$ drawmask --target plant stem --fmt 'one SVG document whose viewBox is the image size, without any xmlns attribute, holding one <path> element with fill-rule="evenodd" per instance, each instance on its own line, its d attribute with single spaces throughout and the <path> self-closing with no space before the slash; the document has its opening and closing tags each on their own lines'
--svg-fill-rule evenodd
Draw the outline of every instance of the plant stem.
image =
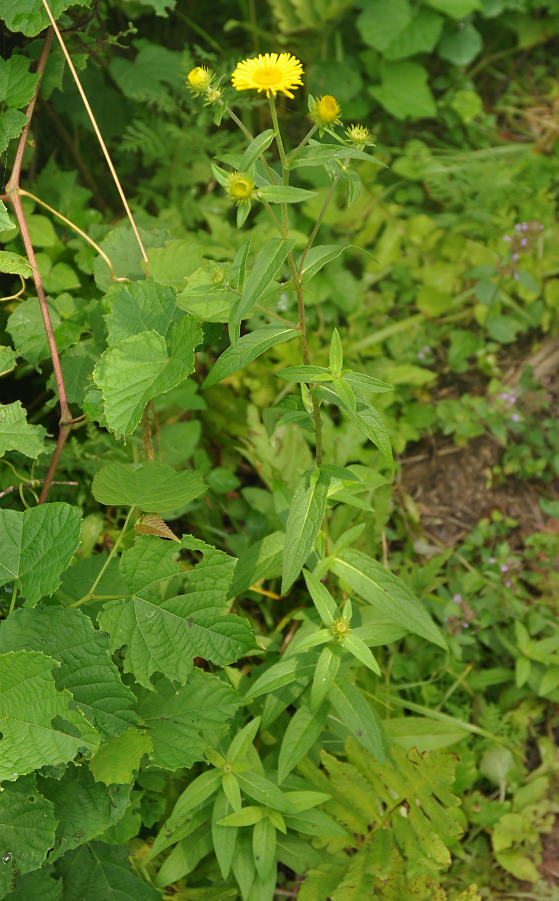
<svg viewBox="0 0 559 901">
<path fill-rule="evenodd" d="M 285 171 L 287 167 L 287 161 L 278 121 L 274 95 L 269 97 L 269 102 L 271 114 L 277 145 L 282 167 Z"/>
<path fill-rule="evenodd" d="M 293 150 L 287 155 L 286 162 L 289 167 L 301 149 L 305 146 L 316 131 L 318 127 L 315 123 L 294 150 Z"/>
<path fill-rule="evenodd" d="M 254 138 L 250 131 L 246 127 L 236 114 L 232 111 L 230 107 L 221 100 L 219 102 L 222 107 L 224 107 L 224 111 L 240 129 L 247 139 L 252 142 Z M 263 164 L 273 184 L 277 184 L 277 179 L 275 174 L 262 154 L 259 158 Z"/>
<path fill-rule="evenodd" d="M 92 600 L 94 595 L 95 589 L 101 580 L 122 541 L 128 527 L 129 522 L 136 508 L 132 506 L 127 515 L 123 526 L 120 533 L 111 550 L 107 559 L 98 574 L 88 593 L 81 598 L 68 606 L 77 607 Z"/>
<path fill-rule="evenodd" d="M 329 189 L 318 217 L 303 252 L 299 266 L 298 277 L 301 278 L 305 259 L 308 253 L 311 248 L 317 233 L 319 229 L 332 196 L 342 174 L 343 169 L 347 164 L 349 160 L 345 160 L 342 168 L 335 177 Z"/>
</svg>

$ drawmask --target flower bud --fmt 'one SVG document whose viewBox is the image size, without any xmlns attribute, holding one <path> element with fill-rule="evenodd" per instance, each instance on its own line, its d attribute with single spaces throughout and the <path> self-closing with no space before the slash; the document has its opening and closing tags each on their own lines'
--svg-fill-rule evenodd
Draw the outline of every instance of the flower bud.
<svg viewBox="0 0 559 901">
<path fill-rule="evenodd" d="M 360 149 L 368 145 L 373 145 L 372 136 L 370 131 L 367 127 L 360 125 L 351 125 L 346 130 L 345 134 L 347 139 L 352 146 Z"/>
<path fill-rule="evenodd" d="M 317 99 L 313 99 L 310 104 L 309 114 L 311 119 L 319 126 L 326 126 L 336 124 L 340 124 L 339 115 L 341 111 L 340 105 L 332 95 L 325 95 Z"/>
<path fill-rule="evenodd" d="M 236 171 L 228 176 L 227 180 L 226 191 L 229 197 L 238 204 L 250 200 L 254 193 L 256 186 L 248 174 Z"/>
<path fill-rule="evenodd" d="M 190 71 L 187 77 L 187 87 L 193 94 L 200 95 L 204 94 L 210 87 L 214 76 L 211 70 L 205 67 L 199 66 Z"/>
</svg>

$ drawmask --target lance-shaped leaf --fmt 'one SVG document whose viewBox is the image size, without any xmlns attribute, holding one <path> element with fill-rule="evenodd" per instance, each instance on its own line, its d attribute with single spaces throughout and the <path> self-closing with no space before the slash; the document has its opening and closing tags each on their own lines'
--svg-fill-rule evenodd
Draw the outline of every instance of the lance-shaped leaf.
<svg viewBox="0 0 559 901">
<path fill-rule="evenodd" d="M 447 647 L 445 640 L 427 612 L 406 585 L 383 566 L 361 552 L 354 549 L 348 548 L 336 556 L 332 568 L 336 575 L 345 582 L 362 598 L 367 601 L 386 617 L 389 622 L 397 623 L 411 632 L 418 634 L 443 648 Z"/>
<path fill-rule="evenodd" d="M 95 751 L 99 744 L 99 737 L 82 713 L 75 709 L 75 704 L 70 693 L 57 691 L 52 670 L 58 665 L 53 659 L 35 651 L 14 651 L 0 656 L 0 734 L 0 780 L 15 780 L 19 775 L 28 773 L 42 766 L 59 764 L 72 760 L 80 750 Z"/>
<path fill-rule="evenodd" d="M 276 344 L 289 341 L 299 333 L 293 328 L 282 326 L 266 326 L 240 338 L 235 347 L 231 345 L 219 358 L 206 378 L 203 387 L 210 387 L 235 372 L 241 369 Z"/>
<path fill-rule="evenodd" d="M 294 203 L 306 201 L 317 195 L 318 192 L 291 186 L 275 185 L 265 185 L 258 189 L 258 196 L 270 203 Z"/>
<path fill-rule="evenodd" d="M 186 316 L 179 322 L 172 336 L 172 352 L 169 358 L 165 339 L 156 331 L 146 331 L 124 339 L 108 348 L 101 357 L 94 370 L 93 377 L 102 392 L 105 406 L 105 414 L 109 429 L 117 434 L 132 434 L 139 422 L 147 403 L 174 388 L 186 379 L 194 370 L 194 349 L 201 341 L 201 327 L 193 318 Z"/>
<path fill-rule="evenodd" d="M 67 608 L 40 605 L 33 610 L 25 609 L 15 610 L 0 626 L 0 653 L 11 651 L 39 651 L 57 660 L 61 664 L 53 670 L 56 685 L 59 690 L 68 690 L 88 720 L 102 733 L 116 735 L 121 733 L 138 720 L 134 710 L 136 699 L 131 690 L 122 684 L 118 669 L 110 658 L 108 636 L 94 628 L 90 618 L 80 611 Z"/>
<path fill-rule="evenodd" d="M 283 570 L 281 592 L 285 594 L 300 573 L 312 549 L 322 523 L 326 506 L 330 478 L 320 471 L 316 470 L 309 475 L 304 476 L 295 493 L 291 504 L 287 521 L 283 560 Z"/>
<path fill-rule="evenodd" d="M 269 285 L 295 244 L 295 239 L 272 238 L 264 246 L 258 255 L 245 285 L 242 295 L 235 303 L 232 309 L 229 321 L 229 330 L 232 343 L 235 346 L 239 339 L 240 325 L 241 321 L 250 311 Z"/>
<path fill-rule="evenodd" d="M 322 166 L 329 161 L 351 159 L 367 160 L 381 166 L 387 165 L 368 153 L 348 146 L 344 147 L 337 144 L 325 144 L 311 140 L 308 146 L 299 151 L 296 158 L 290 163 L 289 168 L 295 168 L 313 166 Z"/>
<path fill-rule="evenodd" d="M 27 422 L 25 409 L 18 400 L 13 403 L 6 405 L 0 405 L 0 457 L 7 451 L 15 450 L 33 459 L 44 451 L 44 439 L 47 431 L 40 425 L 34 425 Z"/>
<path fill-rule="evenodd" d="M 254 647 L 254 639 L 248 624 L 240 617 L 227 613 L 226 599 L 236 560 L 200 541 L 186 537 L 182 542 L 183 547 L 203 553 L 203 560 L 186 574 L 187 586 L 192 589 L 190 593 L 164 599 L 155 589 L 155 583 L 139 585 L 131 576 L 126 566 L 120 570 L 131 591 L 131 598 L 108 602 L 99 616 L 100 627 L 110 635 L 110 645 L 113 652 L 125 647 L 124 666 L 145 688 L 154 689 L 150 677 L 157 671 L 170 680 L 184 684 L 193 667 L 193 657 L 202 657 L 219 665 L 232 663 Z M 169 568 L 169 578 L 176 575 L 176 567 Z M 162 580 L 159 569 L 156 575 L 157 581 Z M 147 539 L 156 542 L 163 539 Z"/>
<path fill-rule="evenodd" d="M 297 711 L 290 721 L 283 737 L 278 763 L 278 783 L 282 781 L 287 776 L 314 745 L 323 729 L 328 715 L 328 705 L 323 705 L 313 711 L 303 704 Z"/>
<path fill-rule="evenodd" d="M 68 504 L 56 502 L 35 507 L 22 512 L 8 509 L 0 510 L 0 544 L 2 551 L 0 562 L 0 586 L 14 580 L 29 605 L 34 605 L 40 598 L 52 594 L 60 584 L 62 571 L 66 568 L 78 546 L 80 537 L 81 517 L 79 509 Z"/>
<path fill-rule="evenodd" d="M 129 850 L 127 845 L 112 845 L 101 842 L 93 842 L 82 845 L 79 849 L 68 852 L 58 865 L 64 881 L 64 901 L 81 901 L 85 898 L 107 901 L 161 901 L 161 893 L 152 885 L 146 882 L 132 871 L 129 859 Z"/>
<path fill-rule="evenodd" d="M 380 722 L 374 713 L 370 705 L 360 691 L 346 679 L 340 678 L 338 682 L 333 683 L 328 692 L 328 697 L 339 719 L 362 746 L 366 748 L 380 763 L 384 762 L 387 751 L 387 742 Z"/>
<path fill-rule="evenodd" d="M 121 505 L 137 507 L 144 512 L 163 512 L 175 509 L 188 503 L 205 492 L 206 488 L 201 475 L 197 471 L 189 470 L 177 471 L 170 465 L 152 461 L 140 464 L 129 464 L 111 463 L 100 469 L 93 480 L 92 493 L 99 502 L 108 505 Z"/>
<path fill-rule="evenodd" d="M 281 574 L 285 533 L 277 530 L 254 544 L 243 554 L 239 558 L 229 592 L 229 597 L 233 598 L 241 594 L 262 579 L 275 577 Z"/>
<path fill-rule="evenodd" d="M 328 263 L 337 258 L 352 245 L 317 245 L 309 250 L 304 259 L 302 273 L 302 277 L 305 282 L 310 281 L 310 279 Z M 299 259 L 296 266 L 298 272 L 302 261 L 301 260 Z"/>
<path fill-rule="evenodd" d="M 14 888 L 15 874 L 19 876 L 39 868 L 45 862 L 47 854 L 54 844 L 56 821 L 53 805 L 38 793 L 34 776 L 27 776 L 20 779 L 14 784 L 6 786 L 0 794 L 0 845 L 2 849 L 2 865 L 0 871 L 0 896 L 4 899 Z"/>
<path fill-rule="evenodd" d="M 153 744 L 152 764 L 165 769 L 174 770 L 180 767 L 188 767 L 203 759 L 204 750 L 227 731 L 231 720 L 240 703 L 240 699 L 232 687 L 212 674 L 194 670 L 183 687 L 176 690 L 169 682 L 162 680 L 156 685 L 156 692 L 146 692 L 138 707 L 138 712 L 148 728 Z M 211 731 L 211 742 L 208 735 Z"/>
</svg>

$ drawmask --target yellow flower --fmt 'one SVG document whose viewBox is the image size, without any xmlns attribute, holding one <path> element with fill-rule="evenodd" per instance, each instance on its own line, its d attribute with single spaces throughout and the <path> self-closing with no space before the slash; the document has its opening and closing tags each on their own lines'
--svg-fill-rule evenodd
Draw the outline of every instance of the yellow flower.
<svg viewBox="0 0 559 901">
<path fill-rule="evenodd" d="M 373 145 L 372 136 L 370 131 L 367 127 L 360 125 L 352 125 L 347 128 L 345 134 L 350 144 L 357 148 L 362 148 L 368 145 Z"/>
<path fill-rule="evenodd" d="M 265 91 L 267 96 L 275 95 L 280 92 L 291 98 L 295 96 L 290 92 L 303 83 L 300 77 L 304 74 L 301 62 L 289 53 L 268 53 L 254 58 L 245 60 L 239 63 L 232 75 L 232 84 L 237 91 L 253 89 L 259 92 Z"/>
<path fill-rule="evenodd" d="M 187 87 L 194 93 L 200 95 L 205 93 L 210 86 L 213 79 L 213 74 L 211 70 L 206 67 L 199 66 L 190 71 L 187 77 Z"/>
<path fill-rule="evenodd" d="M 226 191 L 229 197 L 238 204 L 249 201 L 253 194 L 256 186 L 250 177 L 245 173 L 235 171 L 228 176 L 227 180 Z"/>
<path fill-rule="evenodd" d="M 340 123 L 338 117 L 341 111 L 340 105 L 332 95 L 325 95 L 313 101 L 310 107 L 310 116 L 315 123 L 320 126 L 325 126 Z"/>
</svg>

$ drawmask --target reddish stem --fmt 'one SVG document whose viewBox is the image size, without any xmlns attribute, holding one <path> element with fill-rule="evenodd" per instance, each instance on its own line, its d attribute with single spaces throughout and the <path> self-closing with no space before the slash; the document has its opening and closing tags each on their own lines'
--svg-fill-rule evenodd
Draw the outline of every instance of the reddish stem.
<svg viewBox="0 0 559 901">
<path fill-rule="evenodd" d="M 53 35 L 52 26 L 47 32 L 37 68 L 38 78 L 34 94 L 26 109 L 27 121 L 19 140 L 12 172 L 6 187 L 6 197 L 12 204 L 30 265 L 32 266 L 33 277 L 45 328 L 60 404 L 60 428 L 56 446 L 39 500 L 40 504 L 44 503 L 54 476 L 60 455 L 71 428 L 71 418 L 59 356 L 44 290 L 19 193 L 19 185 L 24 154 L 32 117 L 37 99 L 41 80 L 45 67 Z"/>
</svg>

